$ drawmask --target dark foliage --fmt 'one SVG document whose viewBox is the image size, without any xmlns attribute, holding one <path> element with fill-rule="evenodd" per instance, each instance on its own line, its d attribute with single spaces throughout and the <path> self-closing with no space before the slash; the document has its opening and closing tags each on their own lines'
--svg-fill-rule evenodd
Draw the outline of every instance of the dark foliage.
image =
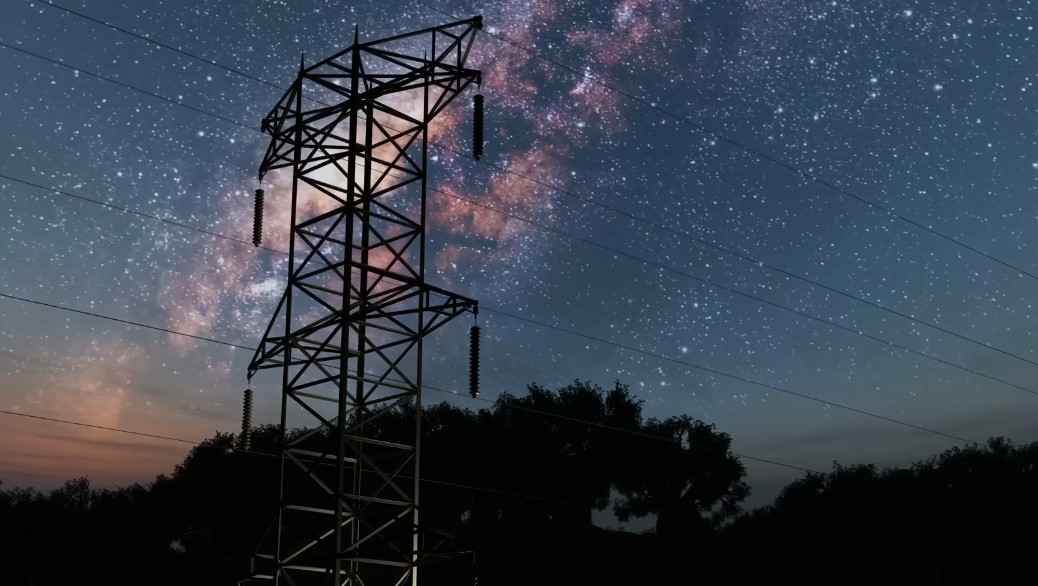
<svg viewBox="0 0 1038 586">
<path fill-rule="evenodd" d="M 773 505 L 740 518 L 724 532 L 728 549 L 753 555 L 757 562 L 742 566 L 746 580 L 764 580 L 777 574 L 791 577 L 798 583 L 832 583 L 833 572 L 839 573 L 844 584 L 1034 584 L 1032 556 L 1038 542 L 1034 529 L 1038 516 L 1038 443 L 1018 447 L 1003 438 L 995 438 L 985 447 L 956 448 L 906 469 L 879 470 L 869 465 L 847 466 L 835 465 L 831 474 L 811 474 L 785 487 Z"/>
<path fill-rule="evenodd" d="M 608 390 L 580 381 L 556 391 L 532 384 L 524 396 L 503 394 L 491 408 L 474 412 L 443 403 L 423 409 L 423 516 L 425 525 L 475 547 L 480 584 L 782 583 L 815 584 L 1028 584 L 1038 510 L 1038 444 L 1019 446 L 994 438 L 987 447 L 956 448 L 906 469 L 880 470 L 871 465 L 835 466 L 831 473 L 807 475 L 786 487 L 772 506 L 741 514 L 739 504 L 748 493 L 742 463 L 730 453 L 731 437 L 685 415 L 644 421 L 640 402 L 620 383 Z M 87 478 L 75 479 L 50 492 L 16 488 L 0 491 L 0 583 L 39 586 L 74 584 L 233 584 L 244 575 L 250 553 L 270 529 L 276 511 L 279 429 L 270 425 L 254 428 L 251 452 L 234 451 L 236 436 L 219 432 L 192 450 L 170 475 L 116 490 L 92 488 Z M 620 519 L 655 515 L 656 531 L 641 536 L 593 527 L 591 513 L 610 506 Z M 413 424 L 413 406 L 373 418 L 369 433 L 390 439 L 408 437 Z M 433 565 L 422 572 L 425 585 L 471 583 L 473 567 L 467 559 Z"/>
</svg>

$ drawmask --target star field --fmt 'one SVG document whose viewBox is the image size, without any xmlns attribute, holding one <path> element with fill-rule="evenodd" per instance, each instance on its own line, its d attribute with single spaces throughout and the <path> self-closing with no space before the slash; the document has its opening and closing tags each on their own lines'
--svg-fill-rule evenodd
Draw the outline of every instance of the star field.
<svg viewBox="0 0 1038 586">
<path fill-rule="evenodd" d="M 1033 304 L 1038 292 L 1035 263 L 1038 175 L 1035 30 L 1038 8 L 1033 1 L 943 2 L 740 0 L 659 0 L 464 2 L 249 3 L 65 1 L 62 6 L 203 58 L 194 59 L 37 1 L 6 0 L 0 31 L 0 132 L 6 146 L 0 157 L 0 267 L 0 292 L 246 346 L 257 344 L 285 284 L 286 256 L 30 186 L 13 178 L 247 241 L 258 165 L 268 140 L 255 129 L 295 76 L 301 53 L 309 64 L 349 45 L 355 27 L 369 40 L 450 21 L 482 13 L 485 22 L 469 64 L 482 70 L 487 105 L 486 158 L 471 161 L 469 96 L 457 100 L 430 128 L 430 282 L 481 300 L 484 398 L 534 382 L 560 386 L 577 378 L 630 384 L 650 415 L 691 414 L 732 435 L 738 452 L 825 471 L 833 460 L 901 465 L 951 447 L 953 440 L 834 407 L 842 405 L 978 441 L 997 435 L 1033 442 L 1038 374 Z M 7 410 L 197 439 L 237 426 L 250 351 L 0 298 L 0 405 Z M 144 481 L 180 460 L 184 446 L 6 416 L 0 432 L 0 476 L 6 484 L 48 486 L 85 473 L 99 484 Z M 428 341 L 426 383 L 438 389 L 465 389 L 468 324 L 458 321 Z M 265 246 L 287 249 L 287 188 L 283 177 L 265 177 L 268 200 Z M 764 503 L 799 472 L 747 461 L 755 504 Z M 256 379 L 256 422 L 277 421 L 277 376 Z M 430 391 L 426 398 L 478 408 L 486 404 Z M 774 387 L 821 399 L 804 400 Z"/>
</svg>

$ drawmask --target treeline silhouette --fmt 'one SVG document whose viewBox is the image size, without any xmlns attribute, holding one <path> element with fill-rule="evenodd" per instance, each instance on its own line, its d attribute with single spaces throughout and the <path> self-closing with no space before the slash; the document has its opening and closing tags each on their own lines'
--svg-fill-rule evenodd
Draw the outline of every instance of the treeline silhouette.
<svg viewBox="0 0 1038 586">
<path fill-rule="evenodd" d="M 743 465 L 731 451 L 731 437 L 692 417 L 643 418 L 642 403 L 619 383 L 607 390 L 580 380 L 556 391 L 532 384 L 523 396 L 504 394 L 489 408 L 473 412 L 443 403 L 423 409 L 423 520 L 426 527 L 453 536 L 477 554 L 423 568 L 424 584 L 471 584 L 474 572 L 482 585 L 506 584 L 1035 584 L 1035 522 L 1038 518 L 1038 443 L 1018 447 L 999 437 L 983 447 L 956 448 L 905 469 L 879 470 L 872 465 L 835 466 L 830 474 L 809 474 L 784 488 L 773 505 L 744 513 L 739 505 L 749 494 Z M 85 477 L 48 492 L 20 488 L 0 489 L 0 584 L 44 586 L 72 584 L 234 584 L 245 576 L 249 555 L 272 527 L 278 494 L 278 428 L 267 424 L 253 430 L 251 452 L 236 450 L 236 435 L 218 432 L 194 448 L 169 475 L 160 475 L 151 483 L 116 489 L 94 489 Z M 610 509 L 622 520 L 655 515 L 655 529 L 640 535 L 594 527 L 592 511 Z M 386 439 L 405 436 L 413 420 L 413 406 L 381 416 L 370 432 Z"/>
</svg>

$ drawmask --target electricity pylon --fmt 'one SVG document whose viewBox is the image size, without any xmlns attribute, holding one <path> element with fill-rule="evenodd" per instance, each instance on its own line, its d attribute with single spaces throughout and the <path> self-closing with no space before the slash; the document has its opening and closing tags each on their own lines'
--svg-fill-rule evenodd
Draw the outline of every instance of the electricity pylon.
<svg viewBox="0 0 1038 586">
<path fill-rule="evenodd" d="M 272 548 L 254 556 L 252 578 L 292 586 L 346 584 L 361 586 L 416 584 L 420 558 L 432 553 L 419 528 L 420 429 L 423 338 L 459 314 L 476 311 L 477 302 L 426 283 L 426 187 L 427 141 L 430 122 L 481 74 L 465 65 L 481 19 L 475 18 L 362 44 L 356 34 L 352 46 L 309 67 L 300 66 L 299 75 L 262 124 L 272 138 L 259 170 L 260 179 L 275 168 L 292 170 L 291 234 L 287 288 L 249 366 L 249 378 L 259 369 L 281 368 L 282 383 L 280 504 Z M 370 430 L 390 408 L 414 405 L 413 439 L 401 442 L 371 437 Z M 309 429 L 298 437 L 289 433 L 289 425 Z"/>
</svg>

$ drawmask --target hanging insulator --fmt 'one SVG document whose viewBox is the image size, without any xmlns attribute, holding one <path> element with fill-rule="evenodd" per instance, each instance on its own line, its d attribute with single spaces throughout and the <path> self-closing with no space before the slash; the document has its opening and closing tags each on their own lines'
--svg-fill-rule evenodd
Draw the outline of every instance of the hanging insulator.
<svg viewBox="0 0 1038 586">
<path fill-rule="evenodd" d="M 473 99 L 474 114 L 473 125 L 473 155 L 476 160 L 480 160 L 483 154 L 484 138 L 484 96 L 481 94 L 476 94 Z"/>
<path fill-rule="evenodd" d="M 470 395 L 474 398 L 478 397 L 479 393 L 479 347 L 480 343 L 479 334 L 480 330 L 478 326 L 473 325 L 470 330 L 470 382 L 469 387 L 470 391 Z"/>
<path fill-rule="evenodd" d="M 261 242 L 262 234 L 263 213 L 264 191 L 258 188 L 255 192 L 254 227 L 253 228 L 253 244 L 258 247 Z"/>
<path fill-rule="evenodd" d="M 252 393 L 251 388 L 247 388 L 244 392 L 243 412 L 242 423 L 242 431 L 240 439 L 240 449 L 247 451 L 250 449 L 251 443 Z"/>
</svg>

